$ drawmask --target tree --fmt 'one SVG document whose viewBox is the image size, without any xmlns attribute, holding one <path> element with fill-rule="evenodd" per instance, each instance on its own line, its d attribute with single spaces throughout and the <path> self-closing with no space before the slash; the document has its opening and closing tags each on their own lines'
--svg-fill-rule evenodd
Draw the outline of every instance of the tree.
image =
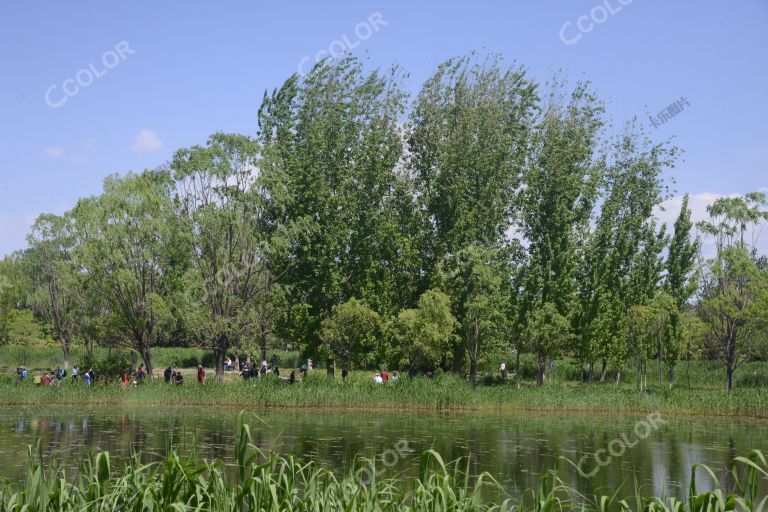
<svg viewBox="0 0 768 512">
<path fill-rule="evenodd" d="M 551 303 L 545 303 L 530 310 L 526 323 L 525 336 L 536 357 L 538 369 L 537 378 L 537 384 L 541 386 L 544 382 L 547 362 L 553 358 L 559 351 L 568 346 L 571 336 L 571 328 L 569 320 L 559 313 L 555 305 Z"/>
<path fill-rule="evenodd" d="M 30 301 L 33 306 L 51 325 L 62 350 L 64 368 L 68 368 L 70 349 L 74 339 L 82 334 L 84 310 L 84 302 L 82 277 L 78 272 L 73 259 L 76 243 L 73 231 L 73 220 L 70 215 L 60 216 L 45 214 L 38 217 L 28 238 L 29 246 L 24 259 L 28 274 L 34 287 Z"/>
<path fill-rule="evenodd" d="M 768 315 L 768 272 L 758 269 L 754 262 L 743 248 L 735 246 L 721 248 L 717 258 L 709 262 L 707 279 L 704 286 L 704 298 L 698 306 L 702 318 L 709 328 L 712 342 L 716 344 L 726 364 L 726 388 L 729 394 L 733 391 L 733 376 L 736 370 L 755 350 L 757 343 L 765 343 L 766 335 L 765 319 Z"/>
<path fill-rule="evenodd" d="M 733 389 L 733 375 L 738 367 L 748 356 L 754 345 L 766 339 L 764 319 L 768 313 L 768 276 L 765 270 L 757 266 L 753 250 L 756 240 L 747 241 L 746 236 L 757 224 L 768 219 L 768 199 L 764 193 L 754 192 L 741 197 L 720 198 L 707 208 L 711 220 L 699 223 L 699 227 L 714 238 L 717 252 L 715 258 L 708 260 L 706 267 L 706 276 L 698 311 L 709 328 L 711 340 L 716 344 L 725 362 L 726 370 L 726 388 L 729 394 Z"/>
<path fill-rule="evenodd" d="M 587 84 L 577 84 L 565 104 L 554 90 L 534 129 L 531 153 L 525 174 L 525 187 L 522 192 L 521 212 L 518 228 L 528 245 L 528 257 L 518 273 L 518 289 L 522 290 L 518 311 L 518 321 L 524 324 L 536 308 L 548 303 L 553 305 L 561 316 L 569 318 L 574 309 L 576 294 L 576 271 L 604 170 L 603 164 L 595 155 L 600 131 L 603 125 L 603 106 L 589 90 Z M 583 359 L 590 360 L 591 354 L 582 354 Z"/>
<path fill-rule="evenodd" d="M 193 267 L 199 285 L 188 288 L 200 292 L 188 301 L 189 324 L 213 348 L 216 361 L 216 375 L 219 380 L 223 379 L 224 361 L 230 348 L 238 346 L 247 333 L 257 331 L 266 336 L 266 322 L 257 322 L 256 307 L 268 307 L 266 299 L 275 279 L 270 273 L 269 256 L 270 232 L 274 230 L 267 222 L 267 201 L 276 200 L 277 194 L 270 194 L 259 179 L 258 160 L 259 147 L 255 141 L 245 136 L 218 133 L 211 136 L 205 148 L 197 146 L 175 153 L 171 168 L 176 183 L 175 206 L 176 219 L 188 240 Z M 262 343 L 262 355 L 265 359 L 266 343 Z"/>
<path fill-rule="evenodd" d="M 381 352 L 382 330 L 381 317 L 364 303 L 354 298 L 334 307 L 331 316 L 323 320 L 321 325 L 320 338 L 323 343 L 322 351 L 326 356 L 334 358 L 347 365 L 353 365 L 363 368 L 368 368 L 377 363 L 377 359 Z"/>
<path fill-rule="evenodd" d="M 337 60 L 321 62 L 302 78 L 294 76 L 265 99 L 259 111 L 259 140 L 262 146 L 262 169 L 274 185 L 270 192 L 285 194 L 284 208 L 274 212 L 273 221 L 284 225 L 287 240 L 282 264 L 288 269 L 281 281 L 285 288 L 289 311 L 304 315 L 309 324 L 299 332 L 303 352 L 310 354 L 320 349 L 320 322 L 331 315 L 334 307 L 354 297 L 363 299 L 380 314 L 395 314 L 403 303 L 413 304 L 418 296 L 418 288 L 411 283 L 420 275 L 418 244 L 410 247 L 399 227 L 412 224 L 404 215 L 413 196 L 409 191 L 402 192 L 397 167 L 403 153 L 402 128 L 405 94 L 399 86 L 403 76 L 399 70 L 365 72 L 359 60 L 349 56 Z"/>
<path fill-rule="evenodd" d="M 172 327 L 174 320 L 165 298 L 163 279 L 167 277 L 173 250 L 179 250 L 178 244 L 167 243 L 172 236 L 170 189 L 170 179 L 167 173 L 147 171 L 141 174 L 129 174 L 124 177 L 112 176 L 105 180 L 103 193 L 99 196 L 79 201 L 73 212 L 78 240 L 77 263 L 87 274 L 89 289 L 98 296 L 100 313 L 108 315 L 104 320 L 105 331 L 114 333 L 114 343 L 127 346 L 140 354 L 151 379 L 152 373 L 151 347 Z"/>
<path fill-rule="evenodd" d="M 688 194 L 683 197 L 680 213 L 674 224 L 674 232 L 670 242 L 668 255 L 666 261 L 666 274 L 664 282 L 664 288 L 674 301 L 674 307 L 671 312 L 669 336 L 666 342 L 665 362 L 668 368 L 669 390 L 673 384 L 675 366 L 685 348 L 686 332 L 686 326 L 683 317 L 685 311 L 689 309 L 688 302 L 698 288 L 698 276 L 693 272 L 700 246 L 699 238 L 691 239 L 691 230 L 693 226 L 691 219 L 691 212 L 688 206 Z"/>
<path fill-rule="evenodd" d="M 450 309 L 450 297 L 439 290 L 432 289 L 425 292 L 419 299 L 417 309 L 404 309 L 392 321 L 393 334 L 398 353 L 401 357 L 397 358 L 400 364 L 406 363 L 409 368 L 409 374 L 413 375 L 419 372 L 425 372 L 435 369 L 452 356 L 451 352 L 454 345 L 455 331 L 458 324 Z"/>
<path fill-rule="evenodd" d="M 469 357 L 469 379 L 474 389 L 477 382 L 477 367 L 480 356 L 500 342 L 501 329 L 500 325 L 503 320 L 505 307 L 508 301 L 504 295 L 504 281 L 507 277 L 504 273 L 504 260 L 501 252 L 495 249 L 473 244 L 444 259 L 438 277 L 442 289 L 449 290 L 454 314 L 460 325 L 460 342 L 454 350 L 454 354 L 465 350 Z"/>
</svg>

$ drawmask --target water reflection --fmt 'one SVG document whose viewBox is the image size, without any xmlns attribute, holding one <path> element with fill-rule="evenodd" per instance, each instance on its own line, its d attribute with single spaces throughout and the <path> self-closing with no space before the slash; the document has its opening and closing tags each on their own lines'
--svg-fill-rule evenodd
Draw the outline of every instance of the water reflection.
<svg viewBox="0 0 768 512">
<path fill-rule="evenodd" d="M 747 454 L 751 449 L 761 449 L 768 454 L 768 421 L 666 418 L 667 424 L 614 458 L 591 479 L 581 478 L 571 465 L 558 460 L 561 456 L 576 462 L 586 454 L 593 454 L 624 434 L 630 433 L 641 416 L 549 415 L 516 414 L 498 415 L 422 414 L 350 411 L 270 411 L 251 415 L 250 420 L 254 442 L 263 449 L 311 460 L 336 471 L 349 468 L 356 456 L 375 458 L 403 439 L 414 452 L 391 467 L 389 474 L 417 475 L 419 453 L 432 447 L 449 460 L 468 456 L 472 472 L 489 471 L 510 490 L 536 486 L 541 475 L 558 464 L 561 479 L 584 494 L 611 492 L 621 486 L 631 493 L 636 477 L 645 494 L 675 494 L 682 498 L 690 484 L 690 467 L 701 462 L 717 470 L 722 482 L 732 486 L 733 478 L 726 475 L 727 464 L 734 456 Z M 5 408 L 0 417 L 0 479 L 19 480 L 25 472 L 27 446 L 40 438 L 45 454 L 56 453 L 60 463 L 71 471 L 80 467 L 91 449 L 107 450 L 123 461 L 140 449 L 146 461 L 163 455 L 171 444 L 183 453 L 189 453 L 196 444 L 198 456 L 208 459 L 219 457 L 232 461 L 237 432 L 237 410 L 168 409 L 159 411 L 104 409 L 87 411 Z M 697 485 L 701 491 L 713 485 L 708 475 L 702 470 L 697 472 Z M 768 492 L 768 482 L 761 482 L 764 491 Z"/>
</svg>

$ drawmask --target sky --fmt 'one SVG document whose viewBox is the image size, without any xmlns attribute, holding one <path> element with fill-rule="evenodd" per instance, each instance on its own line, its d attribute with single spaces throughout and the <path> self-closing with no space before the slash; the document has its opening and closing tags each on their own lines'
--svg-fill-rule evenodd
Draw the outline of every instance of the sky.
<svg viewBox="0 0 768 512">
<path fill-rule="evenodd" d="M 347 50 L 362 58 L 373 68 L 398 64 L 411 74 L 403 85 L 414 93 L 440 62 L 473 50 L 501 54 L 505 63 L 525 65 L 532 77 L 544 82 L 556 72 L 572 81 L 588 78 L 607 105 L 610 117 L 618 127 L 636 115 L 658 142 L 671 138 L 685 153 L 667 177 L 675 180 L 667 211 L 658 215 L 663 220 L 675 219 L 680 194 L 691 193 L 695 220 L 705 217 L 706 205 L 718 197 L 768 188 L 768 0 L 715 1 L 611 0 L 517 0 L 461 2 L 400 0 L 316 2 L 198 1 L 70 2 L 3 0 L 0 10 L 0 256 L 25 247 L 25 237 L 38 214 L 50 212 L 60 214 L 74 206 L 78 198 L 98 194 L 105 175 L 158 167 L 168 161 L 176 149 L 202 143 L 215 131 L 256 134 L 258 107 L 265 92 L 279 86 L 293 73 L 306 71 L 318 57 Z M 676 112 L 661 120 L 659 112 Z"/>
</svg>

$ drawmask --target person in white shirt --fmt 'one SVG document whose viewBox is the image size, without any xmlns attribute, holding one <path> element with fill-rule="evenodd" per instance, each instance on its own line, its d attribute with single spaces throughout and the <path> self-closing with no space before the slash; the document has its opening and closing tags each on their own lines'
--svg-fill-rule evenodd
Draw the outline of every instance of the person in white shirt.
<svg viewBox="0 0 768 512">
<path fill-rule="evenodd" d="M 383 380 L 380 373 L 378 371 L 374 377 L 374 383 L 377 384 L 383 384 Z"/>
</svg>

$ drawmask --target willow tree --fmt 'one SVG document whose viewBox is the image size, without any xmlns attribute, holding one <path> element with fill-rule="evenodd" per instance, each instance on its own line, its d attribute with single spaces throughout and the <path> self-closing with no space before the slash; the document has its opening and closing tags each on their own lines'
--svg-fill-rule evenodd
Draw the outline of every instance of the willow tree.
<svg viewBox="0 0 768 512">
<path fill-rule="evenodd" d="M 174 200 L 176 219 L 188 242 L 193 267 L 187 303 L 187 323 L 214 351 L 217 379 L 223 379 L 225 357 L 230 349 L 238 346 L 245 337 L 264 329 L 257 320 L 257 307 L 265 299 L 275 280 L 268 262 L 271 228 L 267 221 L 268 202 L 280 196 L 265 189 L 259 175 L 258 162 L 259 148 L 256 141 L 246 136 L 217 133 L 211 136 L 205 147 L 197 146 L 177 151 L 170 166 L 177 188 Z"/>
<path fill-rule="evenodd" d="M 402 128 L 405 94 L 399 86 L 403 76 L 399 70 L 366 72 L 360 62 L 351 56 L 332 61 L 322 61 L 302 78 L 294 76 L 265 99 L 259 112 L 259 140 L 262 145 L 262 170 L 274 178 L 276 189 L 286 196 L 285 208 L 274 213 L 275 222 L 283 223 L 289 234 L 284 257 L 288 270 L 281 280 L 286 290 L 288 316 L 302 321 L 306 328 L 296 334 L 304 352 L 315 353 L 320 347 L 320 324 L 323 319 L 332 316 L 334 307 L 354 297 L 363 300 L 378 313 L 395 314 L 403 302 L 415 302 L 418 295 L 410 281 L 419 275 L 420 253 L 411 248 L 400 227 L 409 225 L 400 216 L 414 209 L 397 201 L 411 201 L 412 193 L 397 193 L 401 186 L 397 168 L 403 151 Z"/>
<path fill-rule="evenodd" d="M 166 299 L 168 289 L 163 285 L 172 259 L 172 252 L 178 249 L 177 245 L 170 242 L 173 238 L 171 219 L 170 179 L 167 173 L 147 171 L 140 174 L 114 175 L 105 179 L 102 195 L 79 201 L 72 213 L 78 244 L 76 258 L 78 267 L 85 275 L 90 292 L 96 295 L 100 304 L 99 311 L 109 316 L 104 321 L 115 343 L 136 351 L 142 358 L 151 378 L 153 369 L 151 349 L 173 325 L 173 318 Z"/>
</svg>

